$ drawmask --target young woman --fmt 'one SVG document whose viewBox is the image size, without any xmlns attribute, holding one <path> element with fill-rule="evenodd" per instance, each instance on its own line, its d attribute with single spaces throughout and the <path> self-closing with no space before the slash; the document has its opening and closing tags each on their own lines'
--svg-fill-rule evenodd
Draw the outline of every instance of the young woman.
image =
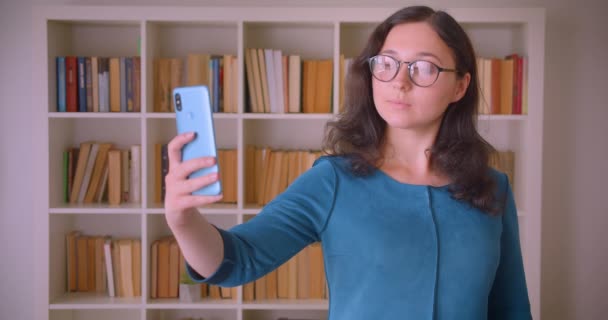
<svg viewBox="0 0 608 320">
<path fill-rule="evenodd" d="M 196 169 L 212 165 L 214 159 L 204 158 L 181 163 L 180 149 L 194 136 L 178 135 L 169 144 L 170 169 L 166 179 L 166 218 L 188 263 L 188 269 L 193 279 L 223 286 L 237 286 L 254 280 L 277 268 L 312 242 L 322 241 L 329 294 L 329 319 L 527 319 L 531 316 L 519 241 L 516 207 L 506 175 L 488 168 L 488 155 L 493 149 L 475 130 L 478 84 L 474 50 L 462 27 L 447 13 L 417 6 L 405 8 L 393 14 L 375 29 L 362 53 L 353 63 L 347 83 L 345 112 L 337 121 L 329 123 L 324 148 L 327 154 L 249 222 L 224 230 L 211 226 L 195 208 L 218 200 L 222 197 L 191 196 L 191 192 L 216 180 L 217 175 L 188 180 L 187 175 Z"/>
</svg>

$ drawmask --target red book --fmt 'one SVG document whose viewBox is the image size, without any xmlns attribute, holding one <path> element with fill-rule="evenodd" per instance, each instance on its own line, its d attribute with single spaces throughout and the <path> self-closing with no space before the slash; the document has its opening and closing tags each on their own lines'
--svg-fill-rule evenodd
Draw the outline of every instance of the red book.
<svg viewBox="0 0 608 320">
<path fill-rule="evenodd" d="M 68 56 L 65 58 L 66 70 L 66 112 L 77 112 L 78 110 L 77 97 L 78 99 L 77 92 L 78 88 L 77 81 L 77 60 L 75 56 Z"/>
</svg>

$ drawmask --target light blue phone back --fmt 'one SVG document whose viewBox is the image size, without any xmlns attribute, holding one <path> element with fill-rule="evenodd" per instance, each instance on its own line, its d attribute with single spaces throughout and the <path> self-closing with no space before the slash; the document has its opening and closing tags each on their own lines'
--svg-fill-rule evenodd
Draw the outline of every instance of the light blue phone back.
<svg viewBox="0 0 608 320">
<path fill-rule="evenodd" d="M 185 161 L 196 158 L 210 156 L 217 157 L 213 119 L 208 88 L 205 86 L 190 86 L 186 87 L 177 87 L 173 90 L 173 94 L 172 98 L 175 106 L 177 133 L 180 134 L 187 132 L 196 132 L 196 137 L 189 143 L 184 146 L 182 150 L 182 161 Z M 194 195 L 217 195 L 222 192 L 219 180 L 192 193 Z M 192 173 L 188 178 L 194 178 L 220 171 L 217 161 L 214 166 L 199 170 Z M 181 101 L 181 109 L 180 111 L 175 97 L 179 94 Z"/>
</svg>

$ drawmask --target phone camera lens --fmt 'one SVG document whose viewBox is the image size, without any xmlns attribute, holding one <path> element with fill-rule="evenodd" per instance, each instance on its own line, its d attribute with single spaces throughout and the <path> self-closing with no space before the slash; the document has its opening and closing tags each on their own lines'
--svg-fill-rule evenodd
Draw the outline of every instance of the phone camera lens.
<svg viewBox="0 0 608 320">
<path fill-rule="evenodd" d="M 181 98 L 180 94 L 176 94 L 175 97 L 175 105 L 177 110 L 180 111 L 182 110 L 181 99 Z"/>
</svg>

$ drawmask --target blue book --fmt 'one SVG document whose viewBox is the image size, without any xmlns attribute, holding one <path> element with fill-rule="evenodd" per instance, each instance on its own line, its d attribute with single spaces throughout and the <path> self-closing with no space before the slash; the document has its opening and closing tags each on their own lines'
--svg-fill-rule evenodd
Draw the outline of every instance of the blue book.
<svg viewBox="0 0 608 320">
<path fill-rule="evenodd" d="M 214 58 L 213 61 L 213 81 L 214 83 L 213 88 L 214 92 L 213 97 L 213 112 L 219 112 L 219 96 L 220 98 L 219 91 L 220 84 L 219 77 L 219 58 Z"/>
<path fill-rule="evenodd" d="M 80 55 L 77 59 L 78 81 L 78 86 L 77 84 L 78 92 L 78 112 L 87 112 L 87 101 L 86 96 L 87 98 L 86 87 L 86 70 L 85 57 L 80 57 Z"/>
<path fill-rule="evenodd" d="M 130 56 L 125 58 L 126 90 L 126 98 L 127 112 L 132 112 L 134 111 L 133 94 L 133 78 L 132 80 L 133 72 L 133 60 Z"/>
<path fill-rule="evenodd" d="M 57 93 L 57 112 L 66 112 L 66 94 L 65 61 L 65 57 L 59 55 L 56 59 Z"/>
</svg>

